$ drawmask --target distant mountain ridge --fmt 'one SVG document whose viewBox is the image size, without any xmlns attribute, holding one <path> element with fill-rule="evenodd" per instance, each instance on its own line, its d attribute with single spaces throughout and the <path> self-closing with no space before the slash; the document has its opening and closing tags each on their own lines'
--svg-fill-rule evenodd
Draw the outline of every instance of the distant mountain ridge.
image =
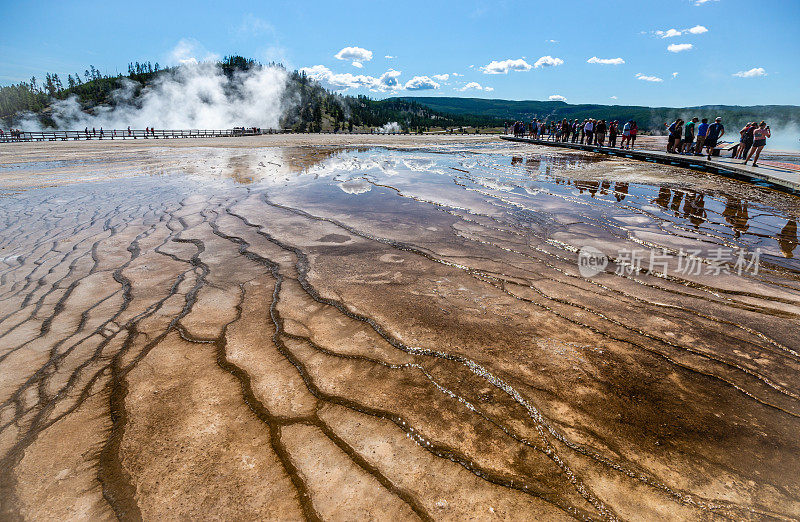
<svg viewBox="0 0 800 522">
<path fill-rule="evenodd" d="M 416 97 L 397 97 L 398 100 L 412 101 L 438 112 L 456 115 L 467 115 L 496 118 L 512 121 L 518 120 L 529 121 L 534 118 L 563 119 L 579 119 L 592 118 L 624 121 L 634 119 L 644 128 L 659 131 L 663 128 L 663 123 L 670 122 L 679 117 L 686 119 L 695 116 L 712 120 L 719 115 L 724 121 L 733 125 L 743 124 L 749 121 L 767 120 L 773 126 L 791 125 L 800 122 L 800 106 L 788 105 L 737 106 L 729 105 L 706 105 L 680 108 L 589 104 L 571 104 L 561 101 L 541 101 L 529 100 L 521 101 L 494 99 L 447 97 Z"/>
</svg>

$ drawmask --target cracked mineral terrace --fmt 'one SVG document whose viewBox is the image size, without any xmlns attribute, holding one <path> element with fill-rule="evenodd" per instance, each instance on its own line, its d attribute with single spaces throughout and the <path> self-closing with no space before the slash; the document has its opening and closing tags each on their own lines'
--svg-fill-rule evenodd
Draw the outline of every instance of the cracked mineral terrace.
<svg viewBox="0 0 800 522">
<path fill-rule="evenodd" d="M 0 519 L 367 519 L 800 519 L 800 266 L 797 261 L 799 198 L 720 177 L 653 164 L 467 137 L 269 136 L 207 143 L 109 142 L 14 144 L 0 150 Z M 670 258 L 662 270 L 630 270 L 618 252 L 637 250 Z M 581 277 L 577 260 L 582 246 L 595 246 L 611 258 L 594 277 Z M 710 253 L 724 249 L 761 255 L 744 271 L 716 263 Z M 697 273 L 680 273 L 681 250 L 701 260 Z"/>
</svg>

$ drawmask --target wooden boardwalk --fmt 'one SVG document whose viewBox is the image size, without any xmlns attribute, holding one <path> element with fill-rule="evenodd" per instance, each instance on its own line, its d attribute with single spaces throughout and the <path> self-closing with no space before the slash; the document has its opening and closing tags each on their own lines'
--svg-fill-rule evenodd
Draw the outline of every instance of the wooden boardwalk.
<svg viewBox="0 0 800 522">
<path fill-rule="evenodd" d="M 768 161 L 762 161 L 758 167 L 743 165 L 741 160 L 723 157 L 714 157 L 709 161 L 706 156 L 689 156 L 658 151 L 640 149 L 626 150 L 618 148 L 596 146 L 573 143 L 506 136 L 500 136 L 505 140 L 524 143 L 573 149 L 672 165 L 719 174 L 744 180 L 790 192 L 800 195 L 800 172 Z"/>
</svg>

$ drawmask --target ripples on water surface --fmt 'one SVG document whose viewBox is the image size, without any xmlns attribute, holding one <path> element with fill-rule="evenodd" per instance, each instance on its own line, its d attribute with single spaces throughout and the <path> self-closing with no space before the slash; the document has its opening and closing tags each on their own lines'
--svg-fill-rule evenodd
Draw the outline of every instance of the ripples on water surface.
<svg viewBox="0 0 800 522">
<path fill-rule="evenodd" d="M 576 153 L 490 144 L 405 150 L 386 148 L 145 149 L 135 153 L 109 150 L 99 159 L 71 155 L 7 161 L 0 169 L 2 231 L 0 281 L 0 443 L 3 514 L 29 516 L 178 516 L 296 517 L 417 516 L 423 518 L 505 517 L 652 518 L 800 518 L 800 354 L 800 265 L 797 261 L 797 197 L 698 172 Z M 760 254 L 758 271 L 707 273 L 718 250 Z M 666 269 L 616 274 L 625 251 L 667 254 Z M 591 244 L 612 258 L 606 270 L 587 280 L 577 270 L 578 249 Z M 681 274 L 677 263 L 680 252 L 696 251 L 704 261 L 700 275 Z"/>
</svg>

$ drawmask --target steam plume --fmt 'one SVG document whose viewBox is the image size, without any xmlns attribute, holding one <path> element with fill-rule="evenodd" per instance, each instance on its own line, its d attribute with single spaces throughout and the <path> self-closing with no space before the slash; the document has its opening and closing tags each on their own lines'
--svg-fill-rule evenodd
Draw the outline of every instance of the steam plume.
<svg viewBox="0 0 800 522">
<path fill-rule="evenodd" d="M 226 76 L 218 65 L 210 62 L 196 63 L 187 62 L 177 68 L 164 72 L 136 95 L 138 83 L 125 79 L 122 87 L 111 94 L 115 105 L 95 107 L 91 113 L 83 112 L 76 96 L 54 102 L 52 109 L 52 117 L 58 129 L 80 129 L 88 126 L 120 129 L 153 127 L 161 129 L 226 129 L 238 126 L 268 128 L 276 128 L 288 102 L 285 95 L 288 75 L 283 68 L 272 66 L 258 66 L 246 71 L 235 72 L 231 77 Z M 31 129 L 40 126 L 29 116 L 25 121 L 25 128 Z"/>
</svg>

